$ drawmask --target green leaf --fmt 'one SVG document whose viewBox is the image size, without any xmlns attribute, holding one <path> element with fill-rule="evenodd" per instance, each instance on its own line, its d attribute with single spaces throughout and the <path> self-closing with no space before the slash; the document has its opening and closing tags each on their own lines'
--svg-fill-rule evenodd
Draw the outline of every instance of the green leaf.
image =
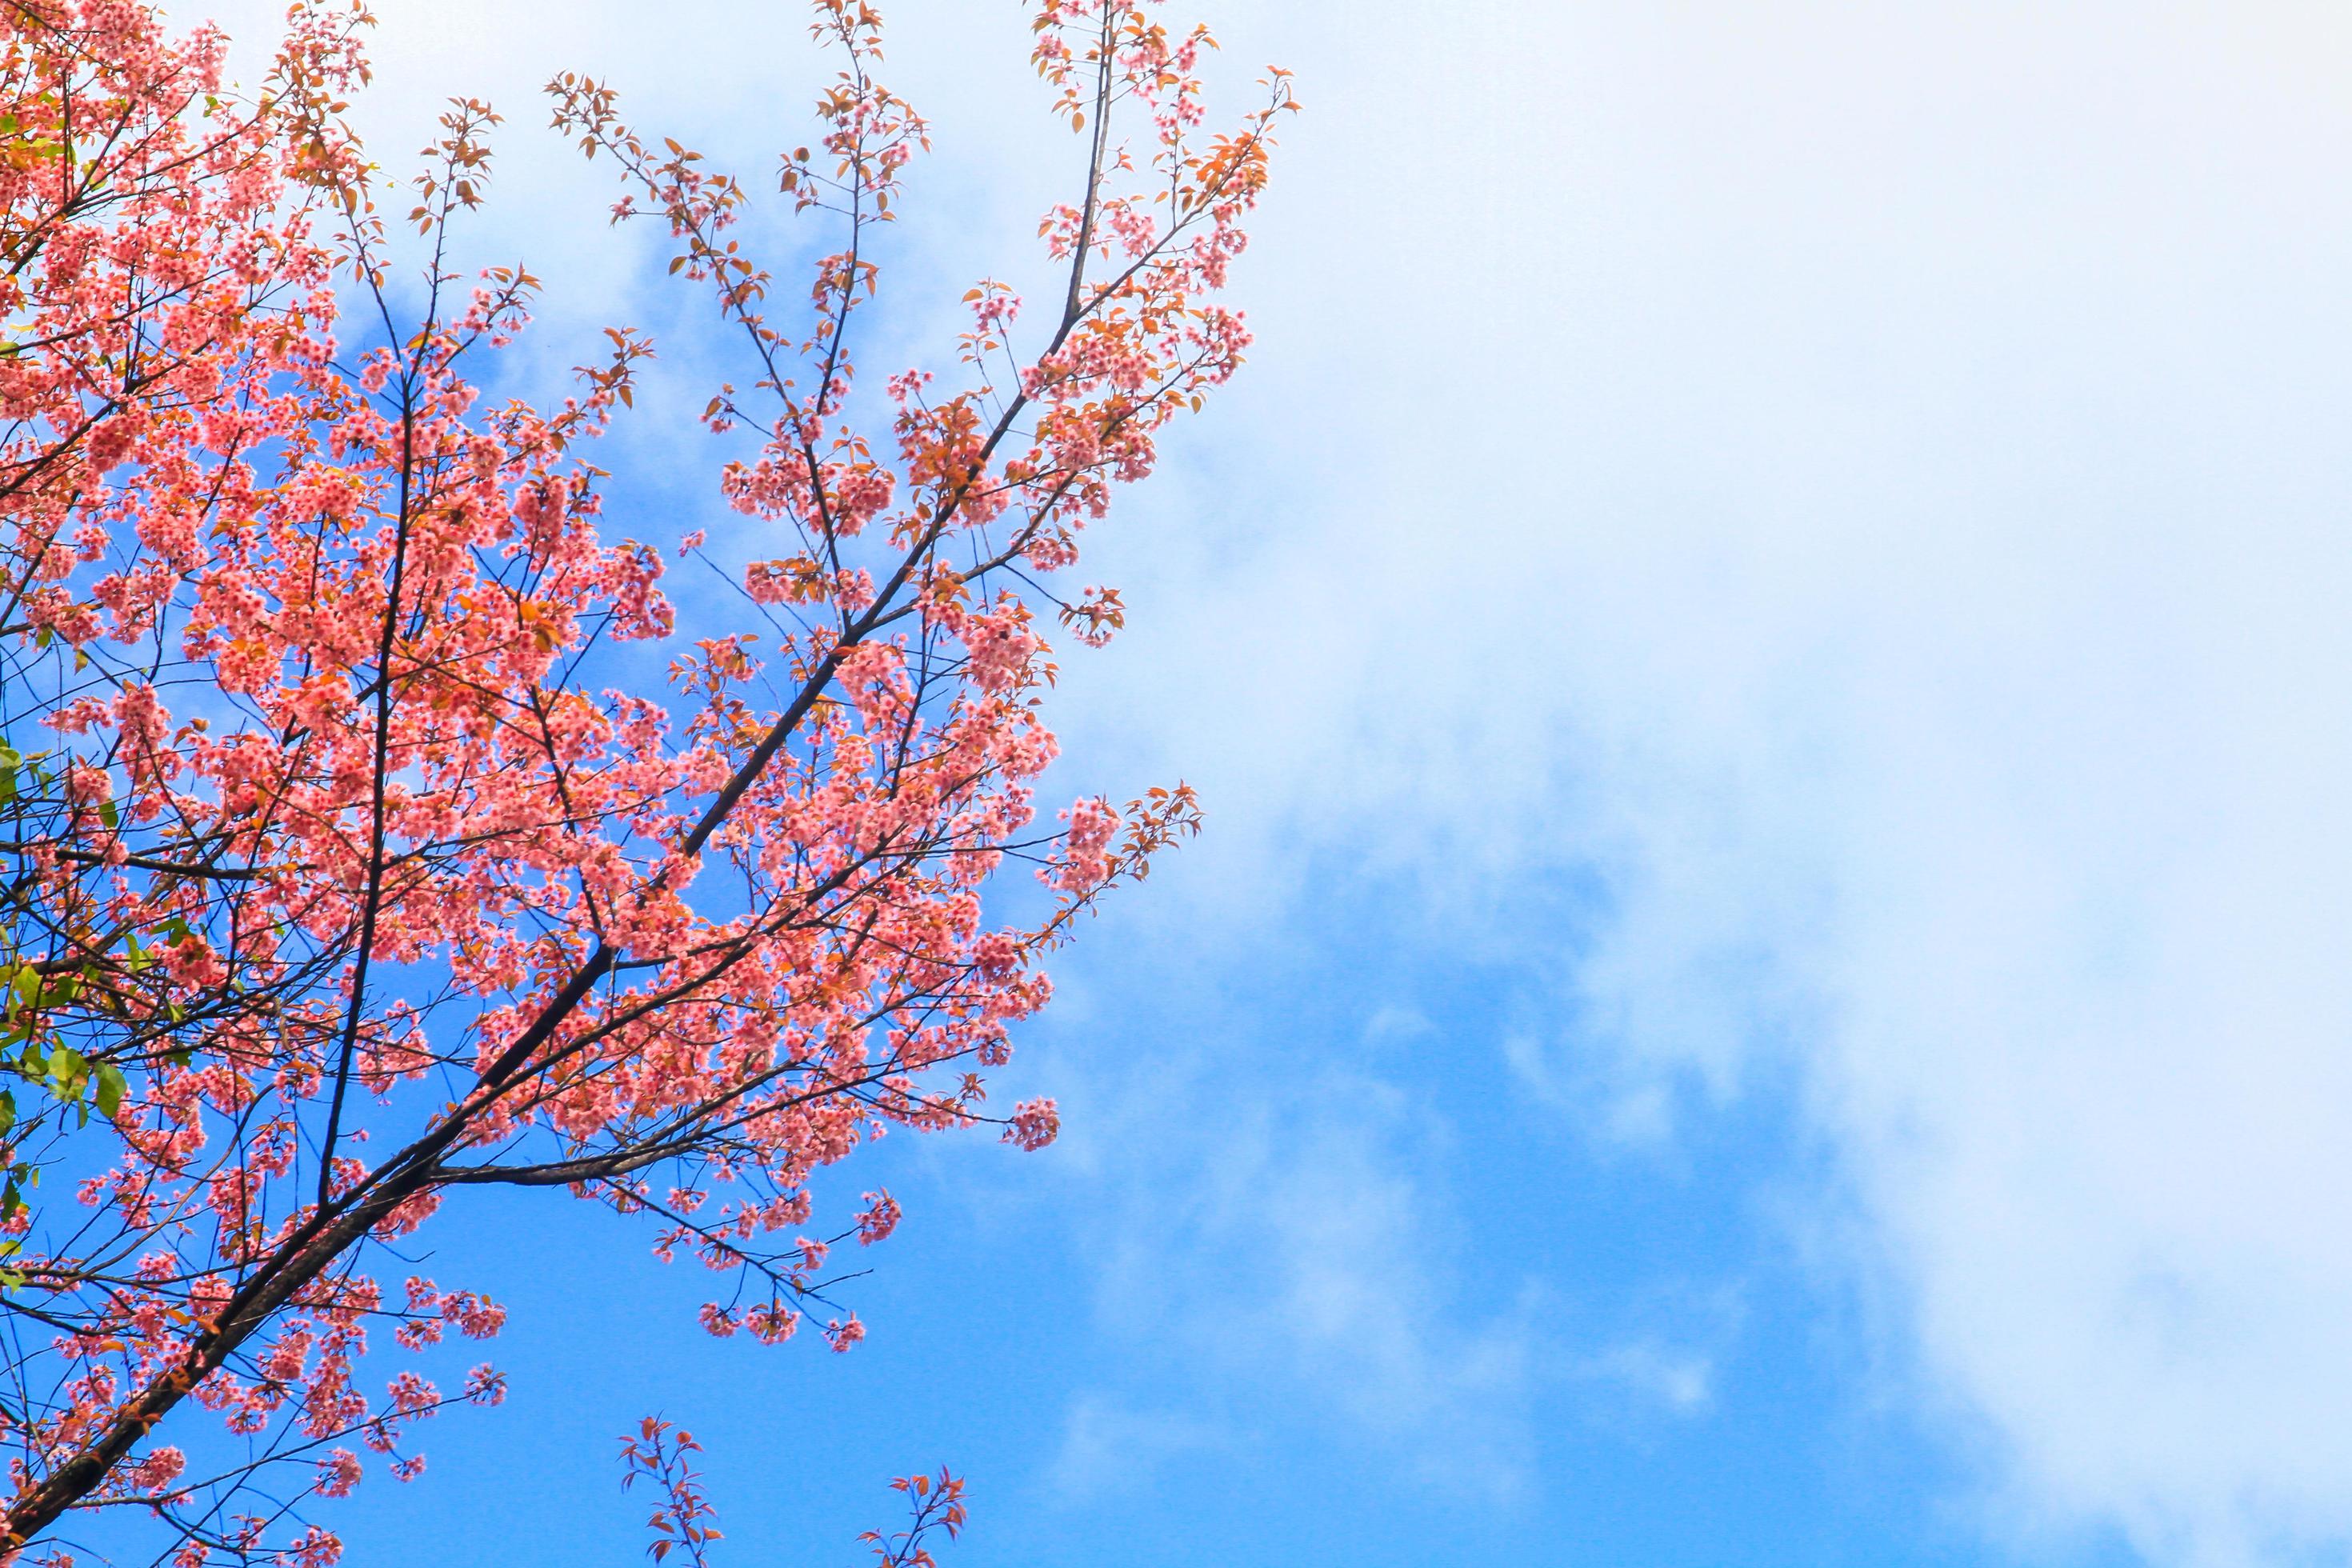
<svg viewBox="0 0 2352 1568">
<path fill-rule="evenodd" d="M 126 1080 L 120 1068 L 110 1062 L 100 1064 L 97 1071 L 94 1096 L 97 1108 L 101 1115 L 110 1118 L 116 1114 L 127 1088 Z"/>
<path fill-rule="evenodd" d="M 70 1102 L 79 1100 L 89 1076 L 89 1061 L 77 1048 L 60 1043 L 50 1050 L 45 1076 L 59 1100 Z"/>
</svg>

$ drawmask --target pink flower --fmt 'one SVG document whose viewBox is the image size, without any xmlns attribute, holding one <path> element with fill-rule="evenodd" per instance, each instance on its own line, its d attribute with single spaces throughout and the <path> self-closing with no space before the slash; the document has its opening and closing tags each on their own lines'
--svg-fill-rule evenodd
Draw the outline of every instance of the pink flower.
<svg viewBox="0 0 2352 1568">
<path fill-rule="evenodd" d="M 349 1449 L 337 1447 L 331 1450 L 327 1458 L 318 1462 L 313 1489 L 320 1496 L 333 1498 L 348 1497 L 359 1482 L 363 1473 L 361 1460 Z"/>
<path fill-rule="evenodd" d="M 1058 1109 L 1055 1099 L 1045 1098 L 1019 1102 L 1001 1141 L 1013 1143 L 1025 1151 L 1034 1152 L 1054 1142 L 1059 1131 Z"/>
<path fill-rule="evenodd" d="M 76 805 L 91 806 L 111 799 L 113 793 L 111 782 L 104 770 L 86 764 L 76 764 L 68 770 L 66 784 L 67 798 Z"/>
<path fill-rule="evenodd" d="M 886 1190 L 863 1194 L 867 1207 L 858 1216 L 858 1238 L 862 1245 L 871 1245 L 887 1237 L 894 1230 L 901 1216 L 900 1206 Z"/>
<path fill-rule="evenodd" d="M 488 1363 L 479 1363 L 467 1372 L 464 1395 L 469 1403 L 485 1405 L 496 1405 L 503 1403 L 507 1390 L 506 1375 L 497 1372 Z"/>
<path fill-rule="evenodd" d="M 138 1465 L 134 1472 L 134 1483 L 139 1489 L 151 1492 L 165 1491 L 185 1469 L 185 1454 L 176 1447 L 164 1446 L 152 1450 Z"/>
</svg>

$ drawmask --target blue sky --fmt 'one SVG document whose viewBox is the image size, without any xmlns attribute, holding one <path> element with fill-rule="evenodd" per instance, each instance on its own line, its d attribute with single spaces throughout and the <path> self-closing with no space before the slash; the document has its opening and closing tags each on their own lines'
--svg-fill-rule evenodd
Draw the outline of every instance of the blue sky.
<svg viewBox="0 0 2352 1568">
<path fill-rule="evenodd" d="M 971 1475 L 977 1516 L 960 1563 L 2126 1564 L 2186 1568 L 2342 1562 L 2352 1537 L 2352 533 L 2347 533 L 2352 23 L 2310 4 L 1867 6 L 1813 0 L 1439 7 L 1327 0 L 1202 0 L 1240 85 L 1264 59 L 1298 71 L 1301 117 L 1239 286 L 1260 335 L 1256 363 L 1101 539 L 1087 570 L 1126 588 L 1132 629 L 1063 682 L 1068 792 L 1186 775 L 1207 797 L 1211 831 L 1086 934 L 1004 1091 L 1063 1099 L 1064 1141 L 1025 1159 L 981 1140 L 886 1142 L 844 1190 L 887 1178 L 910 1214 L 856 1298 L 873 1335 L 852 1357 L 705 1342 L 688 1323 L 697 1288 L 583 1209 L 487 1199 L 434 1266 L 511 1300 L 509 1405 L 445 1422 L 416 1488 L 368 1487 L 351 1519 L 357 1563 L 470 1563 L 635 1562 L 639 1504 L 616 1491 L 614 1437 L 650 1409 L 701 1434 L 736 1563 L 847 1561 L 891 1474 L 946 1461 Z M 521 253 L 551 287 L 534 352 L 560 368 L 611 318 L 653 328 L 674 395 L 613 444 L 653 538 L 717 515 L 676 434 L 709 374 L 643 241 L 607 237 L 604 184 L 539 131 L 532 87 L 560 68 L 612 77 L 646 121 L 759 170 L 822 79 L 791 5 L 384 2 L 376 145 L 421 146 L 439 97 L 485 94 L 510 115 L 484 258 Z M 909 353 L 975 275 L 1019 276 L 1068 152 L 1044 123 L 1012 0 L 894 5 L 891 76 L 936 121 L 901 237 Z"/>
</svg>

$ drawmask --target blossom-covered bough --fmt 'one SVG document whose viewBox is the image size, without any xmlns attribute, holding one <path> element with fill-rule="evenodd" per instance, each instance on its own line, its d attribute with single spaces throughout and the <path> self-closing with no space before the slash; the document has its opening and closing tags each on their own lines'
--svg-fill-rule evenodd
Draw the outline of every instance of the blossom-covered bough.
<svg viewBox="0 0 2352 1568">
<path fill-rule="evenodd" d="M 751 197 L 682 146 L 641 142 L 599 83 L 555 81 L 556 124 L 628 182 L 615 216 L 667 225 L 682 279 L 709 290 L 749 366 L 705 411 L 751 554 L 732 613 L 681 627 L 656 545 L 608 535 L 584 443 L 632 396 L 646 342 L 624 331 L 561 408 L 488 403 L 464 368 L 520 331 L 535 280 L 518 269 L 459 278 L 444 250 L 451 216 L 482 199 L 488 109 L 457 101 L 405 214 L 429 256 L 419 292 L 392 285 L 390 195 L 340 119 L 364 70 L 358 13 L 298 6 L 270 79 L 250 98 L 227 90 L 216 34 L 173 41 L 134 0 L 0 0 L 0 1137 L 6 1550 L 60 1559 L 78 1518 L 149 1520 L 173 1561 L 333 1562 L 341 1546 L 310 1508 L 356 1485 L 368 1450 L 413 1477 L 404 1429 L 453 1400 L 497 1403 L 503 1381 L 479 1365 L 449 1394 L 413 1369 L 363 1389 L 359 1363 L 374 1334 L 415 1351 L 499 1331 L 499 1306 L 414 1274 L 402 1249 L 465 1186 L 559 1187 L 649 1222 L 658 1253 L 691 1252 L 723 1279 L 702 1326 L 782 1341 L 814 1310 L 837 1348 L 863 1331 L 824 1297 L 828 1246 L 887 1236 L 898 1209 L 879 1191 L 853 1217 L 814 1226 L 810 1177 L 883 1131 L 998 1123 L 1024 1148 L 1055 1135 L 1050 1100 L 989 1113 L 981 1076 L 1049 994 L 1038 961 L 1099 897 L 1195 823 L 1184 787 L 1041 812 L 1051 628 L 1096 645 L 1121 624 L 1116 592 L 1056 588 L 1114 487 L 1149 473 L 1161 427 L 1234 372 L 1247 334 L 1214 300 L 1264 181 L 1285 79 L 1228 135 L 1202 134 L 1201 32 L 1170 32 L 1144 2 L 1046 0 L 1035 16 L 1035 61 L 1085 149 L 1083 187 L 1043 226 L 1066 280 L 1024 353 L 1011 291 L 982 283 L 953 364 L 853 396 L 857 324 L 878 293 L 873 247 L 924 124 L 876 80 L 880 24 L 866 5 L 819 0 L 815 29 L 843 60 L 814 145 L 782 161 L 780 196 L 840 238 L 789 307 L 730 231 Z M 1044 900 L 1018 924 L 982 894 L 1010 861 L 1034 867 Z M 676 646 L 668 696 L 646 695 L 633 644 Z"/>
</svg>

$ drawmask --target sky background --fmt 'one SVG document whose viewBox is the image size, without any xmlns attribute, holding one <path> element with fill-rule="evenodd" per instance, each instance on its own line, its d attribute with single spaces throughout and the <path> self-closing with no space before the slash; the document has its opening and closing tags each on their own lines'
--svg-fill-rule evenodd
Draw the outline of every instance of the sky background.
<svg viewBox="0 0 2352 1568">
<path fill-rule="evenodd" d="M 1240 1563 L 2240 1565 L 2346 1563 L 2352 1534 L 2352 11 L 2315 4 L 1397 4 L 1370 0 L 1197 0 L 1224 41 L 1231 110 L 1263 61 L 1295 69 L 1303 100 L 1237 289 L 1259 336 L 1253 364 L 1096 541 L 1085 574 L 1125 588 L 1131 627 L 1108 651 L 1064 660 L 1059 789 L 1128 794 L 1181 774 L 1203 792 L 1210 831 L 1087 931 L 1001 1093 L 1059 1096 L 1064 1138 L 1034 1157 L 973 1138 L 890 1140 L 840 1173 L 838 1197 L 887 1179 L 909 1215 L 853 1297 L 872 1335 L 852 1356 L 707 1341 L 690 1324 L 703 1280 L 652 1263 L 637 1233 L 549 1198 L 470 1198 L 478 1224 L 443 1224 L 432 1271 L 508 1300 L 509 1405 L 436 1422 L 423 1482 L 369 1485 L 343 1516 L 360 1566 L 635 1563 L 643 1503 L 618 1492 L 614 1439 L 652 1410 L 702 1437 L 733 1564 L 850 1563 L 893 1474 L 947 1462 L 971 1478 L 976 1520 L 951 1568 Z M 665 352 L 645 416 L 612 439 L 616 530 L 656 540 L 729 525 L 689 421 L 725 369 L 649 236 L 604 227 L 614 188 L 544 131 L 536 84 L 563 68 L 610 79 L 642 123 L 759 177 L 830 74 L 789 4 L 381 0 L 377 90 L 357 111 L 387 162 L 426 141 L 438 98 L 484 95 L 509 114 L 478 260 L 525 259 L 551 290 L 519 378 L 586 360 L 605 321 L 646 326 Z M 932 118 L 938 152 L 915 173 L 875 368 L 934 354 L 971 279 L 1037 278 L 1034 216 L 1069 188 L 1076 150 L 1046 120 L 1014 0 L 900 0 L 887 78 Z M 259 38 L 271 6 L 215 13 Z"/>
</svg>

